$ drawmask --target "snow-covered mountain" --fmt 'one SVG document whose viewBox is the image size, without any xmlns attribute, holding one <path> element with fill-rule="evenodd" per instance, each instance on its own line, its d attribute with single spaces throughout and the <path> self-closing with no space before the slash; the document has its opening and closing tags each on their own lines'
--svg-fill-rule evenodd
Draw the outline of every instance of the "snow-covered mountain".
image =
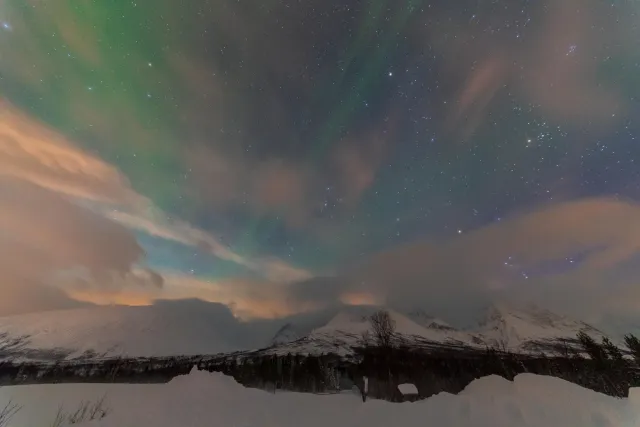
<svg viewBox="0 0 640 427">
<path fill-rule="evenodd" d="M 382 309 L 376 306 L 348 306 L 340 310 L 323 325 L 313 329 L 305 336 L 288 342 L 281 340 L 282 334 L 278 333 L 273 342 L 280 341 L 267 351 L 279 354 L 324 354 L 331 353 L 347 356 L 353 354 L 354 348 L 369 344 L 374 345 L 375 339 L 370 320 L 371 315 Z M 397 345 L 422 346 L 474 346 L 478 339 L 472 334 L 457 330 L 443 321 L 427 315 L 423 312 L 414 311 L 406 315 L 394 310 L 386 309 L 395 327 L 394 340 Z M 295 326 L 287 325 L 287 330 L 296 328 Z"/>
<path fill-rule="evenodd" d="M 129 356 L 134 357 L 180 355 L 214 354 L 244 349 L 253 344 L 250 327 L 239 322 L 225 306 L 197 301 L 170 302 L 166 301 L 150 306 L 137 307 L 123 306 L 94 307 L 45 312 L 5 317 L 0 317 L 0 358 L 71 358 L 90 355 L 95 357 L 108 356 Z M 8 349 L 7 344 L 13 344 Z"/>
<path fill-rule="evenodd" d="M 535 306 L 509 307 L 505 305 L 494 305 L 488 308 L 484 316 L 473 329 L 459 330 L 442 320 L 429 315 L 421 310 L 413 310 L 405 314 L 386 309 L 395 325 L 394 339 L 397 344 L 422 347 L 466 347 L 483 349 L 490 348 L 519 352 L 547 353 L 554 354 L 558 352 L 561 346 L 575 345 L 578 332 L 585 332 L 599 341 L 605 336 L 603 332 L 586 323 L 567 318 Z M 276 353 L 297 353 L 310 354 L 333 353 L 348 355 L 353 354 L 353 348 L 375 340 L 369 319 L 372 314 L 382 308 L 372 306 L 356 306 L 345 308 L 332 317 L 326 324 L 311 330 L 308 334 L 297 339 L 280 339 L 286 335 L 280 333 L 274 340 L 274 344 L 270 351 Z M 285 330 L 295 330 L 295 325 L 288 324 Z"/>
<path fill-rule="evenodd" d="M 279 329 L 274 336 L 271 341 L 271 345 L 279 345 L 288 343 L 297 340 L 301 338 L 298 332 L 296 332 L 292 323 L 287 323 Z"/>
<path fill-rule="evenodd" d="M 128 356 L 132 357 L 213 354 L 256 349 L 276 354 L 322 354 L 332 353 L 344 356 L 354 355 L 354 348 L 376 341 L 369 321 L 371 315 L 383 308 L 374 306 L 346 306 L 279 320 L 244 323 L 235 318 L 225 306 L 195 301 L 162 302 L 146 307 L 96 307 L 38 313 L 0 318 L 0 359 L 14 358 L 47 359 L 59 358 Z M 579 331 L 584 331 L 600 341 L 604 334 L 586 323 L 569 319 L 536 307 L 511 307 L 496 305 L 490 308 L 476 327 L 468 330 L 458 330 L 444 321 L 430 316 L 420 309 L 404 313 L 386 308 L 395 326 L 394 342 L 399 345 L 414 346 L 426 348 L 449 347 L 495 348 L 523 352 L 553 351 L 552 345 L 563 339 L 574 340 Z"/>
<path fill-rule="evenodd" d="M 557 343 L 562 340 L 574 340 L 579 332 L 584 332 L 600 341 L 605 335 L 602 331 L 584 322 L 570 319 L 547 310 L 533 305 L 524 306 L 515 308 L 496 304 L 489 308 L 475 331 L 479 338 L 490 347 L 519 351 L 535 350 L 546 345 Z"/>
<path fill-rule="evenodd" d="M 420 309 L 416 309 L 407 313 L 407 317 L 408 317 L 419 325 L 432 329 L 446 330 L 453 331 L 456 329 L 443 320 L 429 315 Z"/>
<path fill-rule="evenodd" d="M 466 334 L 460 332 L 449 326 L 444 322 L 429 317 L 423 314 L 419 319 L 426 320 L 422 325 L 406 315 L 390 309 L 387 310 L 395 327 L 395 334 L 398 339 L 407 341 L 416 340 L 456 344 L 470 342 Z M 360 339 L 364 333 L 374 334 L 369 317 L 381 308 L 377 307 L 357 307 L 357 310 L 345 309 L 339 313 L 324 326 L 312 331 L 311 336 L 357 335 Z"/>
</svg>

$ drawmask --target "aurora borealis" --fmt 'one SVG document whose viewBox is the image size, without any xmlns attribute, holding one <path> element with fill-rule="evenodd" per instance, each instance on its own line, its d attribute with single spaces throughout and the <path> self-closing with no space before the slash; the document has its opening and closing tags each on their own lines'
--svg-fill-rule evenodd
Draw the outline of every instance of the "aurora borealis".
<svg viewBox="0 0 640 427">
<path fill-rule="evenodd" d="M 6 285 L 27 310 L 73 306 L 75 301 L 138 304 L 158 298 L 201 298 L 230 305 L 239 316 L 277 316 L 342 301 L 429 305 L 432 311 L 459 309 L 495 296 L 552 301 L 566 310 L 586 310 L 592 315 L 633 312 L 640 307 L 638 256 L 640 245 L 640 50 L 639 5 L 632 1 L 565 0 L 561 1 L 367 1 L 127 0 L 5 0 L 0 6 L 0 89 L 3 98 L 0 155 L 0 208 L 7 212 L 0 221 L 0 252 L 25 260 L 25 265 L 2 263 L 10 278 Z M 46 221 L 40 218 L 53 205 Z"/>
</svg>

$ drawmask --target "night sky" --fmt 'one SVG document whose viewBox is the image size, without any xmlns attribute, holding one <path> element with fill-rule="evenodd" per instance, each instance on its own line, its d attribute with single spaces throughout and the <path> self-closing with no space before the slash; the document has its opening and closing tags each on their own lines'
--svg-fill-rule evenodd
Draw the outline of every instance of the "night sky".
<svg viewBox="0 0 640 427">
<path fill-rule="evenodd" d="M 0 206 L 6 213 L 0 219 L 0 264 L 8 276 L 6 293 L 16 296 L 0 313 L 75 306 L 76 302 L 146 304 L 156 299 L 200 298 L 229 305 L 238 316 L 275 317 L 340 302 L 427 306 L 433 312 L 462 310 L 495 297 L 528 299 L 588 317 L 636 313 L 640 306 L 640 5 L 636 1 L 556 0 L 359 1 L 137 0 L 6 0 L 0 6 L 0 94 L 4 97 L 0 122 Z"/>
</svg>

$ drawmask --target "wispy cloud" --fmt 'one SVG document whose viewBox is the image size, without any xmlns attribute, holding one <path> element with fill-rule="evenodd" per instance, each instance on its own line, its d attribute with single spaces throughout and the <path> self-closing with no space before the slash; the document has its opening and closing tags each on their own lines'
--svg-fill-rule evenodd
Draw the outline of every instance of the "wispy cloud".
<svg viewBox="0 0 640 427">
<path fill-rule="evenodd" d="M 298 280 L 309 277 L 309 273 L 277 259 L 251 259 L 234 252 L 219 241 L 214 235 L 180 220 L 170 218 L 149 199 L 134 190 L 125 176 L 115 167 L 80 149 L 63 137 L 3 102 L 0 106 L 0 235 L 8 252 L 3 258 L 3 264 L 12 260 L 5 270 L 12 278 L 2 281 L 17 290 L 26 280 L 42 286 L 51 282 L 51 276 L 57 272 L 81 267 L 89 271 L 94 281 L 107 283 L 119 280 L 123 283 L 147 281 L 157 284 L 160 279 L 154 272 L 141 276 L 135 274 L 134 268 L 143 262 L 144 252 L 130 230 L 137 230 L 185 245 L 197 247 L 217 257 L 239 264 L 269 280 L 284 282 Z"/>
<path fill-rule="evenodd" d="M 393 305 L 408 306 L 424 303 L 436 312 L 464 313 L 465 309 L 497 299 L 514 299 L 533 300 L 551 307 L 589 317 L 621 310 L 635 310 L 640 304 L 640 289 L 637 285 L 640 269 L 633 266 L 640 255 L 640 204 L 611 198 L 593 198 L 551 205 L 512 217 L 441 242 L 423 240 L 396 247 L 373 256 L 360 265 L 345 271 L 338 277 L 305 281 L 292 287 L 290 295 L 293 300 L 332 304 L 348 295 L 366 295 L 375 300 L 385 300 Z M 564 268 L 544 269 L 550 263 L 563 263 Z"/>
<path fill-rule="evenodd" d="M 115 287 L 94 286 L 84 281 L 76 281 L 66 288 L 75 300 L 101 305 L 115 304 L 134 305 L 151 305 L 160 300 L 176 300 L 197 299 L 209 302 L 218 303 L 228 306 L 235 316 L 242 319 L 261 319 L 282 317 L 315 309 L 323 306 L 312 301 L 304 303 L 295 302 L 288 297 L 288 286 L 283 284 L 266 280 L 254 280 L 238 278 L 210 280 L 177 271 L 161 271 L 165 286 L 161 288 L 142 286 L 134 282 L 126 282 Z M 354 295 L 350 300 L 357 300 L 358 296 Z"/>
<path fill-rule="evenodd" d="M 457 42 L 442 43 L 441 47 L 448 66 L 455 72 L 466 70 L 467 77 L 457 94 L 448 117 L 449 128 L 465 138 L 470 137 L 482 123 L 486 122 L 493 101 L 501 91 L 520 96 L 525 108 L 536 108 L 547 117 L 574 125 L 603 127 L 616 122 L 620 112 L 626 109 L 624 97 L 617 89 L 603 84 L 598 75 L 600 60 L 616 51 L 630 48 L 633 38 L 620 33 L 623 26 L 609 14 L 607 5 L 589 1 L 567 0 L 560 2 L 554 1 L 540 2 L 538 7 L 547 9 L 541 22 L 528 21 L 510 38 L 498 37 L 499 16 L 493 11 L 479 9 L 472 22 L 465 25 L 466 30 L 456 37 Z M 439 39 L 438 34 L 432 34 L 430 40 Z M 431 31 L 443 32 L 441 27 Z"/>
</svg>

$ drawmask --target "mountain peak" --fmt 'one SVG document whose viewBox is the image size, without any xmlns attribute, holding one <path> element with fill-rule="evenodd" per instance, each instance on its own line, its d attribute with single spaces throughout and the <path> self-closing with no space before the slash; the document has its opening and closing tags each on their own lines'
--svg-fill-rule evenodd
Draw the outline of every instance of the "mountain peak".
<svg viewBox="0 0 640 427">
<path fill-rule="evenodd" d="M 416 323 L 420 325 L 430 329 L 443 330 L 450 330 L 452 331 L 456 329 L 450 325 L 446 322 L 436 317 L 427 314 L 424 310 L 420 309 L 415 309 L 407 313 L 407 317 L 414 321 Z"/>
<path fill-rule="evenodd" d="M 601 339 L 604 334 L 592 326 L 580 321 L 573 320 L 532 304 L 511 306 L 501 303 L 491 305 L 480 322 L 478 333 L 489 345 L 500 348 L 519 350 L 534 343 L 547 343 L 560 339 L 574 339 L 579 332 L 585 332 L 597 339 Z"/>
<path fill-rule="evenodd" d="M 274 336 L 271 341 L 271 345 L 278 345 L 287 343 L 299 339 L 300 337 L 296 331 L 291 323 L 287 323 L 278 330 Z"/>
</svg>

